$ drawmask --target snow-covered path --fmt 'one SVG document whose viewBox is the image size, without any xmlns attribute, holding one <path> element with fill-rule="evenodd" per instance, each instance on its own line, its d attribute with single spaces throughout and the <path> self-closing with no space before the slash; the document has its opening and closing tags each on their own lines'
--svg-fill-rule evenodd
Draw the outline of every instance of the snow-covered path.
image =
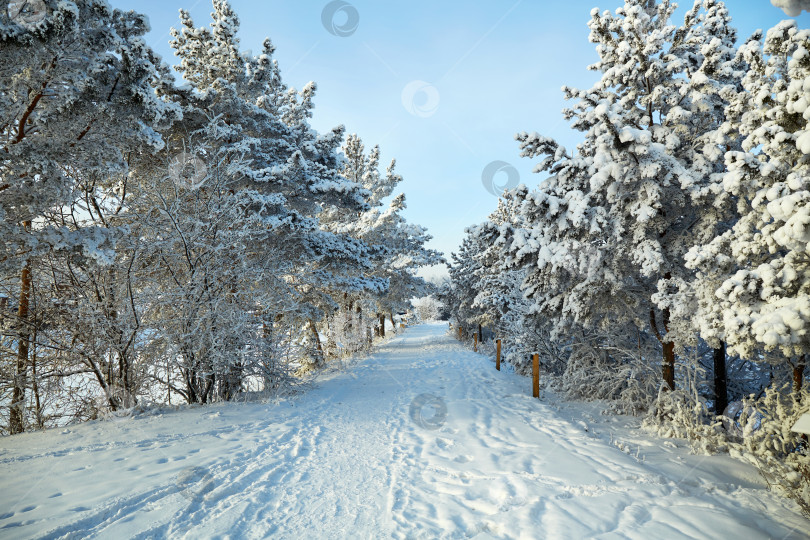
<svg viewBox="0 0 810 540">
<path fill-rule="evenodd" d="M 68 430 L 29 434 L 0 440 L 0 538 L 56 537 L 145 538 L 163 537 L 298 538 L 614 538 L 803 538 L 809 523 L 794 511 L 793 505 L 765 491 L 752 469 L 725 458 L 690 456 L 670 442 L 645 438 L 624 427 L 621 421 L 589 416 L 596 410 L 586 405 L 560 405 L 530 398 L 528 379 L 495 370 L 489 360 L 466 350 L 445 334 L 446 324 L 413 327 L 346 371 L 323 378 L 312 392 L 278 404 L 231 404 L 79 425 Z M 616 433 L 627 443 L 615 444 Z"/>
</svg>

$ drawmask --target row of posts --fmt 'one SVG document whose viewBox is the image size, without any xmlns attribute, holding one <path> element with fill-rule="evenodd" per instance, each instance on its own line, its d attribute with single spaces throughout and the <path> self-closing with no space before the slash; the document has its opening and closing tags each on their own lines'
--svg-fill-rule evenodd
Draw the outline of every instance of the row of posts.
<svg viewBox="0 0 810 540">
<path fill-rule="evenodd" d="M 540 373 L 539 357 L 539 353 L 532 353 L 530 357 L 532 364 L 532 394 L 534 398 L 540 398 L 539 387 L 539 371 Z M 500 371 L 501 367 L 501 359 L 502 339 L 496 339 L 496 362 L 495 364 L 496 370 Z M 477 352 L 478 346 L 478 332 L 474 332 L 474 352 Z M 458 325 L 458 336 L 459 340 L 463 340 L 463 330 L 461 325 Z"/>
</svg>

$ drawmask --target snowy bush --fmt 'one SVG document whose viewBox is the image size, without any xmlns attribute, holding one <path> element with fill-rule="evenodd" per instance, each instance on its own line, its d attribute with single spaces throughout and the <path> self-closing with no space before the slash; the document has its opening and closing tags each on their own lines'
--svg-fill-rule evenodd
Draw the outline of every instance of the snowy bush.
<svg viewBox="0 0 810 540">
<path fill-rule="evenodd" d="M 439 320 L 442 308 L 442 303 L 437 298 L 432 295 L 429 295 L 421 298 L 412 299 L 411 303 L 419 320 L 424 321 L 432 321 Z"/>
<path fill-rule="evenodd" d="M 798 393 L 786 386 L 782 387 L 768 387 L 761 398 L 757 399 L 752 396 L 742 401 L 742 413 L 739 421 L 742 428 L 742 436 L 737 438 L 731 448 L 731 454 L 755 465 L 772 489 L 779 491 L 797 501 L 806 515 L 810 516 L 810 456 L 806 439 L 801 435 L 791 431 L 792 427 L 803 414 L 810 412 L 810 391 L 805 387 Z"/>
<path fill-rule="evenodd" d="M 644 428 L 662 437 L 671 438 L 680 438 L 688 440 L 693 452 L 712 454 L 729 449 L 726 434 L 722 427 L 722 422 L 714 417 L 707 408 L 706 403 L 693 389 L 689 392 L 679 389 L 674 391 L 662 388 L 651 406 L 643 423 Z"/>
<path fill-rule="evenodd" d="M 624 414 L 636 414 L 646 411 L 655 396 L 655 392 L 658 387 L 659 375 L 658 370 L 652 367 L 645 354 L 656 356 L 649 339 L 637 345 L 645 345 L 644 349 L 634 348 L 630 345 L 605 334 L 580 332 L 571 346 L 571 352 L 566 369 L 562 376 L 562 389 L 569 398 L 585 400 L 609 400 L 609 410 Z"/>
</svg>

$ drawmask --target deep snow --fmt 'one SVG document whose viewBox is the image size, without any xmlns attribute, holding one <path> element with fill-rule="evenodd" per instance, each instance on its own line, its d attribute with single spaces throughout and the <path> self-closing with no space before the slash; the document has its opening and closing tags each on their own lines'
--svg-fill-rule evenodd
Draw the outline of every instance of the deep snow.
<svg viewBox="0 0 810 540">
<path fill-rule="evenodd" d="M 495 370 L 491 360 L 467 350 L 446 334 L 445 323 L 412 327 L 344 371 L 322 376 L 314 389 L 294 399 L 268 404 L 227 404 L 114 419 L 1 439 L 0 465 L 0 538 L 57 537 L 150 538 L 154 537 L 293 538 L 545 538 L 803 538 L 810 526 L 792 503 L 767 492 L 753 468 L 725 457 L 692 456 L 676 441 L 658 440 L 634 430 L 635 419 L 600 416 L 598 404 L 563 402 L 545 392 L 541 401 L 530 397 L 530 379 Z"/>
</svg>

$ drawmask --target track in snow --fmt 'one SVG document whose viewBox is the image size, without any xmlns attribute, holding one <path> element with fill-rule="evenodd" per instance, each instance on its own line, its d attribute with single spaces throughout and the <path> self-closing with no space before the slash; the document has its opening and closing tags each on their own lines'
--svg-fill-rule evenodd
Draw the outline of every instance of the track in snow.
<svg viewBox="0 0 810 540">
<path fill-rule="evenodd" d="M 275 404 L 227 404 L 135 418 L 125 418 L 3 439 L 0 463 L 0 538 L 157 537 L 306 538 L 591 538 L 800 538 L 808 525 L 791 504 L 765 491 L 751 470 L 726 458 L 687 456 L 673 445 L 636 435 L 635 443 L 653 458 L 642 462 L 584 426 L 575 416 L 588 412 L 588 406 L 563 409 L 528 396 L 530 380 L 495 370 L 489 360 L 465 349 L 445 334 L 446 324 L 427 324 L 407 330 L 346 371 L 323 378 L 317 388 L 293 400 Z"/>
</svg>

